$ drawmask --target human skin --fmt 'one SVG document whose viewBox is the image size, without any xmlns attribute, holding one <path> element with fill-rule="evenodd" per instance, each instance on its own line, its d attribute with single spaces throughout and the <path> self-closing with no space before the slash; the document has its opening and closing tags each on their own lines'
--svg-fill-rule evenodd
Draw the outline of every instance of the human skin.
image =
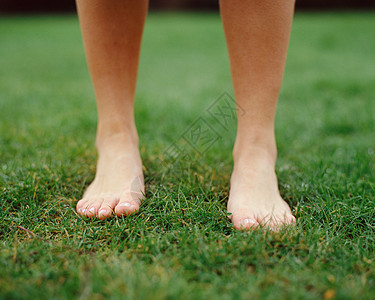
<svg viewBox="0 0 375 300">
<path fill-rule="evenodd" d="M 261 225 L 276 230 L 285 225 L 293 224 L 295 220 L 288 205 L 280 196 L 275 169 L 277 151 L 274 130 L 276 108 L 283 77 L 292 22 L 294 10 L 294 0 L 221 0 L 220 4 L 222 20 L 228 48 L 235 99 L 237 103 L 245 113 L 238 115 L 237 133 L 233 151 L 234 165 L 227 208 L 235 228 L 240 229 L 248 229 Z"/>
<path fill-rule="evenodd" d="M 237 103 L 245 113 L 238 115 L 238 125 L 236 139 L 233 150 L 234 167 L 231 178 L 229 199 L 227 208 L 235 228 L 240 229 L 251 229 L 260 226 L 276 230 L 283 226 L 293 224 L 295 220 L 288 205 L 280 196 L 275 169 L 277 153 L 274 131 L 275 113 L 283 76 L 294 9 L 294 1 L 286 0 L 220 0 L 220 8 L 229 55 L 235 98 Z M 112 0 L 77 0 L 77 5 L 83 39 L 90 73 L 94 87 L 98 110 L 98 126 L 96 144 L 98 152 L 97 175 L 77 205 L 77 212 L 83 216 L 105 219 L 112 215 L 127 215 L 138 211 L 144 192 L 142 164 L 138 148 L 138 137 L 134 119 L 134 99 L 142 34 L 148 6 L 148 1 Z"/>
<path fill-rule="evenodd" d="M 138 210 L 144 193 L 144 185 L 141 159 L 138 146 L 138 136 L 134 120 L 134 100 L 142 34 L 148 7 L 148 1 L 140 0 L 135 1 L 115 0 L 77 0 L 77 6 L 87 61 L 95 92 L 98 112 L 98 124 L 96 142 L 98 153 L 98 159 L 95 179 L 88 188 L 83 197 L 77 204 L 77 212 L 84 216 L 91 217 L 95 216 L 102 220 L 114 214 L 119 215 L 128 215 Z"/>
</svg>

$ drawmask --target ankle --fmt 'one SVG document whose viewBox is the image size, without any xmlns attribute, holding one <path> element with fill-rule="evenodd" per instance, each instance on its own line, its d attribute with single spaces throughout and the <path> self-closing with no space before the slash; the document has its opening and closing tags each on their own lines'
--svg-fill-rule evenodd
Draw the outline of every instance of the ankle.
<svg viewBox="0 0 375 300">
<path fill-rule="evenodd" d="M 98 151 L 99 155 L 107 150 L 115 150 L 117 149 L 122 151 L 137 148 L 138 150 L 139 140 L 135 126 L 132 128 L 117 128 L 117 130 L 109 131 L 102 130 L 98 129 L 96 140 L 96 147 Z"/>
<path fill-rule="evenodd" d="M 237 134 L 236 141 L 235 141 L 232 154 L 233 154 L 234 163 L 237 164 L 243 159 L 248 160 L 249 158 L 253 158 L 259 160 L 265 160 L 270 162 L 275 165 L 277 157 L 277 148 L 273 130 L 272 132 L 267 132 L 249 133 L 245 135 Z"/>
</svg>

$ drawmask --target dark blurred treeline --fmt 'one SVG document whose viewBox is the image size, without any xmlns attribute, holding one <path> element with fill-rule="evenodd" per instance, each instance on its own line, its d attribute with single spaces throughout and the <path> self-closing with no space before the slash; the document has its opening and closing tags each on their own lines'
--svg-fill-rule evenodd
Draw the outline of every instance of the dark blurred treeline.
<svg viewBox="0 0 375 300">
<path fill-rule="evenodd" d="M 32 13 L 55 12 L 70 12 L 75 11 L 75 0 L 0 0 L 0 13 L 4 14 L 21 13 Z M 296 10 L 355 10 L 371 10 L 375 9 L 375 0 L 296 0 Z M 218 10 L 218 0 L 150 0 L 150 10 Z"/>
</svg>

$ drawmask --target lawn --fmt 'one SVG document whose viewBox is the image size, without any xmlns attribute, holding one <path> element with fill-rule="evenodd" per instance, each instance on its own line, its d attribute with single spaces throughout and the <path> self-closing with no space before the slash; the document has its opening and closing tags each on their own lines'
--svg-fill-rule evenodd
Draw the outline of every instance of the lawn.
<svg viewBox="0 0 375 300">
<path fill-rule="evenodd" d="M 232 91 L 227 54 L 220 19 L 217 14 L 153 14 L 149 16 L 145 29 L 135 110 L 144 167 L 147 193 L 139 213 L 127 218 L 114 217 L 105 221 L 82 218 L 75 213 L 75 205 L 95 174 L 95 147 L 96 111 L 93 91 L 86 65 L 76 16 L 1 17 L 0 25 L 0 299 L 7 299 L 275 299 L 373 299 L 375 292 L 375 100 L 375 13 L 296 14 L 285 76 L 277 114 L 277 138 L 279 150 L 277 169 L 281 193 L 297 216 L 297 226 L 277 233 L 259 231 L 247 232 L 234 231 L 227 217 L 226 208 L 232 159 L 231 149 L 234 139 L 235 119 L 229 119 L 227 125 L 212 117 L 212 108 L 223 100 L 231 101 Z M 185 137 L 197 121 L 209 127 L 213 143 L 199 146 L 197 153 Z M 174 160 L 177 148 L 184 152 Z"/>
</svg>

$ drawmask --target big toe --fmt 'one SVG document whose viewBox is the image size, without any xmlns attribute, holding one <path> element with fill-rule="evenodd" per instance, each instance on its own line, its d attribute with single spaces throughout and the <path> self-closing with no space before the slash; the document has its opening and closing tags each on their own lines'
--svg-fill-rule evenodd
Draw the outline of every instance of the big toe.
<svg viewBox="0 0 375 300">
<path fill-rule="evenodd" d="M 232 222 L 235 229 L 242 230 L 253 230 L 257 228 L 260 225 L 256 218 L 253 216 L 238 216 L 235 214 L 233 214 L 232 217 Z"/>
<path fill-rule="evenodd" d="M 121 196 L 119 202 L 115 208 L 115 214 L 119 216 L 126 216 L 134 213 L 138 211 L 140 207 L 140 201 L 141 200 L 135 199 L 130 194 L 126 195 Z"/>
</svg>

